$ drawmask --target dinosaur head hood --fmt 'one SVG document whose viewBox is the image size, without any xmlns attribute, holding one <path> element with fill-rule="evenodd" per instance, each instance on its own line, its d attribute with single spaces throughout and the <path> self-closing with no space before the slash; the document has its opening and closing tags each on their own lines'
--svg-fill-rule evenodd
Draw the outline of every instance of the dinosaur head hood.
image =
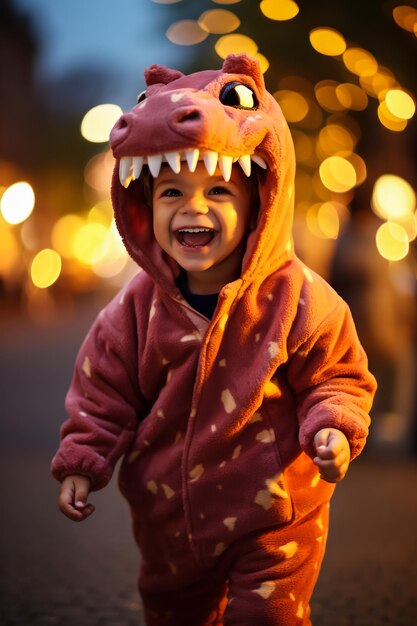
<svg viewBox="0 0 417 626">
<path fill-rule="evenodd" d="M 256 168 L 261 173 L 257 177 L 260 203 L 256 225 L 249 236 L 242 266 L 242 279 L 249 280 L 255 275 L 267 275 L 279 268 L 293 253 L 291 233 L 293 212 L 294 178 L 294 150 L 288 126 L 276 101 L 266 89 L 258 61 L 246 55 L 229 55 L 225 60 L 221 70 L 206 70 L 187 75 L 160 65 L 153 65 L 145 70 L 146 90 L 139 96 L 137 105 L 117 121 L 110 135 L 110 143 L 116 162 L 112 184 L 112 198 L 117 224 L 129 255 L 165 289 L 172 290 L 179 268 L 158 245 L 153 234 L 152 213 L 141 176 L 147 167 L 153 176 L 157 176 L 162 163 L 166 162 L 177 174 L 182 167 L 189 167 L 192 172 L 198 159 L 203 160 L 209 173 L 213 173 L 218 165 L 225 179 L 229 179 L 231 167 L 240 167 L 248 177 Z"/>
</svg>

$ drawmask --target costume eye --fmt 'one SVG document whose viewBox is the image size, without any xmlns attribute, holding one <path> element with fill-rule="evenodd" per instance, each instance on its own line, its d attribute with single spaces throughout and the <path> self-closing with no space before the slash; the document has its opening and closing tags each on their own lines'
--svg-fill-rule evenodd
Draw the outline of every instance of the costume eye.
<svg viewBox="0 0 417 626">
<path fill-rule="evenodd" d="M 137 104 L 138 104 L 144 100 L 146 99 L 146 91 L 141 91 L 137 97 L 137 101 L 136 99 Z"/>
<path fill-rule="evenodd" d="M 225 105 L 237 108 L 250 109 L 255 109 L 259 105 L 254 91 L 242 83 L 236 82 L 231 82 L 224 86 L 220 94 L 220 101 Z"/>
</svg>

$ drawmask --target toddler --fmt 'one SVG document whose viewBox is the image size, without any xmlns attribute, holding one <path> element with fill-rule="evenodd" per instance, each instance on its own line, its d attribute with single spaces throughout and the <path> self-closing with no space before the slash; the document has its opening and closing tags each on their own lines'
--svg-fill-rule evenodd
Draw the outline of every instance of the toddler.
<svg viewBox="0 0 417 626">
<path fill-rule="evenodd" d="M 87 496 L 109 483 L 117 460 L 123 457 L 119 478 L 120 489 L 130 504 L 134 534 L 142 556 L 138 585 L 148 626 L 290 626 L 311 624 L 309 602 L 321 565 L 326 542 L 329 503 L 335 484 L 345 476 L 350 461 L 359 454 L 365 443 L 375 385 L 347 306 L 324 281 L 295 256 L 291 235 L 294 187 L 294 152 L 289 130 L 275 99 L 266 91 L 258 61 L 245 55 L 229 55 L 221 70 L 197 72 L 188 76 L 156 64 L 144 72 L 147 86 L 132 111 L 122 116 L 111 133 L 111 145 L 116 161 L 112 197 L 117 224 L 127 249 L 142 270 L 99 315 L 80 350 L 66 404 L 69 416 L 62 428 L 62 441 L 52 463 L 52 473 L 61 483 L 59 509 L 72 520 L 83 521 L 95 510 Z"/>
</svg>

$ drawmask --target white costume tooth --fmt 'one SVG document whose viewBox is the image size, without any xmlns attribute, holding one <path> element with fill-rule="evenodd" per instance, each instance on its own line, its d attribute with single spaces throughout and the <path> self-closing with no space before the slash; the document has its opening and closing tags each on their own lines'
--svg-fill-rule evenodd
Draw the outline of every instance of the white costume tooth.
<svg viewBox="0 0 417 626">
<path fill-rule="evenodd" d="M 218 155 L 216 152 L 211 151 L 205 153 L 203 159 L 204 157 L 204 163 L 209 174 L 211 176 L 213 175 L 217 167 Z"/>
<path fill-rule="evenodd" d="M 126 188 L 127 188 L 130 182 L 131 177 L 132 157 L 121 157 L 119 165 L 119 179 L 121 184 Z"/>
<path fill-rule="evenodd" d="M 169 153 L 165 153 L 165 157 L 167 161 L 174 173 L 178 174 L 180 172 L 181 168 L 181 163 L 180 154 L 177 152 L 171 152 Z"/>
<path fill-rule="evenodd" d="M 132 162 L 133 160 L 133 175 L 135 179 L 138 179 L 141 173 L 144 161 L 144 158 L 140 156 L 136 157 L 133 157 Z"/>
<path fill-rule="evenodd" d="M 231 175 L 232 169 L 233 157 L 224 155 L 220 155 L 222 156 L 219 156 L 219 166 L 223 177 L 225 181 L 225 182 L 229 182 Z"/>
<path fill-rule="evenodd" d="M 251 155 L 251 159 L 262 168 L 265 169 L 267 169 L 267 165 L 264 159 L 261 157 L 257 155 Z"/>
<path fill-rule="evenodd" d="M 162 161 L 162 154 L 158 154 L 156 155 L 148 156 L 147 159 L 149 169 L 153 177 L 157 177 L 159 173 Z"/>
<path fill-rule="evenodd" d="M 247 177 L 249 177 L 251 173 L 251 159 L 249 155 L 244 155 L 238 159 L 240 165 L 243 171 Z"/>
<path fill-rule="evenodd" d="M 187 162 L 190 172 L 194 172 L 196 168 L 199 158 L 199 150 L 197 149 L 193 149 L 191 150 L 187 150 L 185 154 Z"/>
</svg>

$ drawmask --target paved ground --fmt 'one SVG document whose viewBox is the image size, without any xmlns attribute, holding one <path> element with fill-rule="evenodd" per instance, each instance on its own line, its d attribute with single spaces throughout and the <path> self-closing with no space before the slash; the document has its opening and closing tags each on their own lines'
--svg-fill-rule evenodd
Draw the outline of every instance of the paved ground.
<svg viewBox="0 0 417 626">
<path fill-rule="evenodd" d="M 1 449 L 0 453 L 1 509 L 1 577 L 0 622 L 1 626 L 140 626 L 143 622 L 140 603 L 135 587 L 138 556 L 131 537 L 127 508 L 113 483 L 104 491 L 93 496 L 97 509 L 95 515 L 83 524 L 74 524 L 62 516 L 56 507 L 57 484 L 49 477 L 49 460 L 55 448 L 59 424 L 63 420 L 62 399 L 68 384 L 74 353 L 92 315 L 86 314 L 76 326 L 69 324 L 42 330 L 11 325 L 6 333 L 0 330 L 0 385 Z M 416 626 L 417 620 L 417 459 L 390 458 L 375 454 L 365 455 L 352 465 L 348 477 L 338 488 L 333 502 L 331 527 L 327 555 L 312 602 L 314 626 Z"/>
</svg>

